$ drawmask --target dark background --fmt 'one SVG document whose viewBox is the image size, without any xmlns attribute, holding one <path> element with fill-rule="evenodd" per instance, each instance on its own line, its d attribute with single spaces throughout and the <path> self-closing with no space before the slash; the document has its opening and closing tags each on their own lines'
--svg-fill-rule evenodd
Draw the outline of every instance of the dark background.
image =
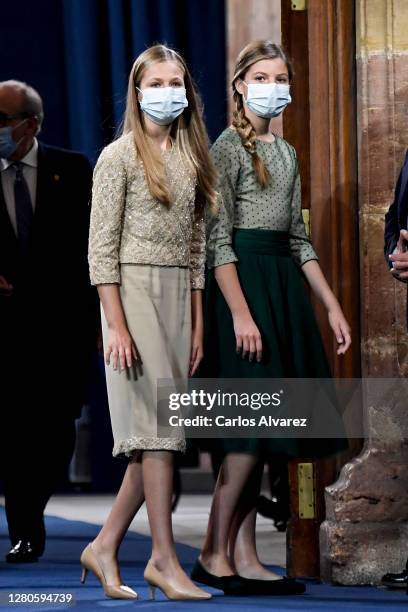
<svg viewBox="0 0 408 612">
<path fill-rule="evenodd" d="M 137 55 L 153 43 L 164 43 L 177 49 L 185 57 L 203 99 L 207 126 L 211 140 L 215 140 L 226 124 L 226 53 L 224 0 L 0 0 L 0 80 L 15 79 L 25 81 L 39 91 L 44 101 L 45 118 L 40 139 L 47 143 L 84 152 L 93 163 L 103 146 L 111 141 L 122 118 L 130 68 Z M 111 458 L 112 440 L 105 385 L 103 360 L 100 356 L 95 362 L 94 374 L 90 383 L 89 402 L 91 421 L 84 426 L 90 436 L 92 490 L 113 490 L 119 485 L 126 462 Z"/>
<path fill-rule="evenodd" d="M 123 115 L 128 76 L 134 58 L 148 46 L 159 42 L 174 47 L 184 55 L 203 98 L 207 125 L 211 140 L 215 139 L 225 126 L 226 117 L 225 46 L 225 9 L 223 0 L 30 0 L 10 1 L 0 0 L 0 81 L 12 78 L 25 81 L 37 89 L 44 99 L 45 120 L 41 139 L 50 144 L 80 150 L 94 161 L 103 145 L 110 141 Z"/>
</svg>

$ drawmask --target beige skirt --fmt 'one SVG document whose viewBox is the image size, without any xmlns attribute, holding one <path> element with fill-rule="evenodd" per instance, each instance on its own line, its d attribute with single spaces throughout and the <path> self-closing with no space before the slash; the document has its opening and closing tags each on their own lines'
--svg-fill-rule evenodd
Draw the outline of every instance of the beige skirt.
<svg viewBox="0 0 408 612">
<path fill-rule="evenodd" d="M 108 398 L 114 442 L 113 456 L 123 455 L 132 456 L 134 450 L 164 450 L 185 451 L 185 441 L 183 437 L 165 438 L 157 438 L 157 380 L 162 379 L 172 380 L 177 379 L 187 380 L 191 346 L 191 318 L 190 275 L 189 268 L 145 265 L 141 264 L 122 264 L 120 293 L 129 331 L 134 341 L 141 359 L 141 366 L 121 371 L 105 364 Z M 108 335 L 106 318 L 101 306 L 103 341 L 106 348 Z"/>
</svg>

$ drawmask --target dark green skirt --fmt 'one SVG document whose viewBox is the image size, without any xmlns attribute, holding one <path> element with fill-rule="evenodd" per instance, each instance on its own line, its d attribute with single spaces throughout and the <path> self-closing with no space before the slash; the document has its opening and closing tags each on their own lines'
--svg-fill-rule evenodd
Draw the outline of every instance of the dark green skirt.
<svg viewBox="0 0 408 612">
<path fill-rule="evenodd" d="M 254 320 L 261 334 L 263 346 L 262 362 L 244 360 L 236 351 L 236 341 L 231 312 L 216 282 L 213 269 L 207 271 L 207 279 L 204 297 L 204 358 L 199 374 L 201 378 L 330 378 L 331 374 L 321 337 L 307 291 L 303 275 L 291 256 L 289 236 L 286 232 L 254 229 L 237 229 L 233 235 L 233 247 L 238 259 L 236 266 L 242 289 Z M 284 454 L 291 456 L 326 456 L 347 448 L 347 441 L 343 439 L 322 439 L 316 440 L 281 438 L 235 439 L 210 440 L 212 447 L 220 453 L 237 452 Z"/>
</svg>

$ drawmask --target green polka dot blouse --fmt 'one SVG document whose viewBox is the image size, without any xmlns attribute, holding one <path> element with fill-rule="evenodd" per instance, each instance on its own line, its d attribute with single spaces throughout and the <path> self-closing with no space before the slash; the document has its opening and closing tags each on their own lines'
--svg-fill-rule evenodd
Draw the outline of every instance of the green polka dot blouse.
<svg viewBox="0 0 408 612">
<path fill-rule="evenodd" d="M 238 133 L 233 128 L 227 128 L 212 146 L 211 153 L 219 174 L 218 190 L 219 194 L 219 210 L 217 216 L 207 212 L 206 218 L 207 236 L 207 263 L 210 268 L 237 261 L 232 245 L 232 236 L 233 228 L 247 228 L 285 231 L 289 233 L 291 251 L 296 263 L 300 266 L 310 260 L 318 258 L 307 236 L 301 212 L 301 189 L 297 158 L 294 148 L 282 138 L 276 136 L 274 142 L 256 141 L 257 152 L 266 165 L 271 176 L 270 184 L 263 189 L 256 180 L 251 157 L 243 147 Z"/>
</svg>

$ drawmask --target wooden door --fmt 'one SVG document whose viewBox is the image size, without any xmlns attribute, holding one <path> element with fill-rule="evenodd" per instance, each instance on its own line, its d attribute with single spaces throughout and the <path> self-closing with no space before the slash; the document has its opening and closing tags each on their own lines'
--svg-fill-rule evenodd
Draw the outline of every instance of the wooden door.
<svg viewBox="0 0 408 612">
<path fill-rule="evenodd" d="M 321 267 L 329 283 L 340 302 L 352 329 L 352 349 L 344 356 L 337 356 L 337 344 L 329 324 L 325 308 L 312 296 L 313 303 L 334 377 L 349 378 L 359 377 L 361 372 L 360 335 L 358 217 L 357 196 L 356 90 L 355 77 L 355 0 L 308 0 L 306 10 L 293 10 L 294 5 L 300 6 L 302 2 L 282 0 L 281 6 L 282 26 L 282 43 L 293 60 L 295 75 L 292 87 L 294 103 L 286 109 L 283 120 L 283 136 L 296 147 L 302 179 L 303 208 L 308 212 L 312 242 L 319 256 Z M 361 449 L 361 441 L 351 441 L 349 451 L 334 459 L 314 461 L 311 457 L 290 462 L 291 518 L 288 528 L 287 547 L 287 566 L 289 576 L 319 577 L 319 527 L 325 517 L 324 488 L 335 480 L 341 466 Z M 309 466 L 312 476 L 305 482 L 311 489 L 313 504 L 312 516 L 305 518 L 304 493 L 305 479 L 301 482 L 299 476 L 304 466 Z"/>
<path fill-rule="evenodd" d="M 355 0 L 332 0 L 326 3 L 319 0 L 308 0 L 306 10 L 299 11 L 291 9 L 293 4 L 301 4 L 288 0 L 282 0 L 282 43 L 293 60 L 295 75 L 292 87 L 294 103 L 286 109 L 283 119 L 284 137 L 295 146 L 299 158 L 302 181 L 303 208 L 309 209 L 312 241 L 320 258 L 320 264 L 328 281 L 339 300 L 352 329 L 353 349 L 340 358 L 336 353 L 337 345 L 328 323 L 325 308 L 313 300 L 333 374 L 338 377 L 359 377 L 361 372 L 360 335 L 358 217 L 357 196 L 356 88 L 355 79 Z"/>
</svg>

